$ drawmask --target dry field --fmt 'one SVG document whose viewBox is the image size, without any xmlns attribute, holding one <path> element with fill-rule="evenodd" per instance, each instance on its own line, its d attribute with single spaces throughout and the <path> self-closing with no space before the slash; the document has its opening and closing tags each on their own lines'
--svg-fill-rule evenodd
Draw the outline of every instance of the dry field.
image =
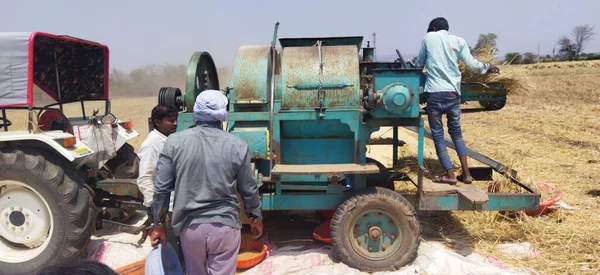
<svg viewBox="0 0 600 275">
<path fill-rule="evenodd" d="M 563 202 L 578 209 L 572 210 L 560 209 L 542 217 L 524 217 L 513 219 L 502 218 L 496 212 L 456 212 L 433 219 L 431 229 L 425 222 L 424 234 L 425 238 L 447 241 L 449 246 L 466 246 L 478 252 L 496 256 L 510 264 L 528 267 L 545 274 L 600 274 L 600 62 L 581 62 L 510 66 L 501 67 L 503 75 L 519 78 L 528 87 L 528 91 L 511 95 L 505 108 L 499 111 L 462 115 L 463 132 L 468 147 L 487 155 L 518 170 L 521 180 L 526 182 L 541 181 L 555 186 L 563 192 Z M 134 127 L 142 134 L 132 142 L 136 150 L 147 135 L 147 119 L 151 109 L 157 102 L 157 97 L 113 99 L 113 113 L 122 120 L 133 120 Z M 499 242 L 530 242 L 539 255 L 518 259 L 509 258 L 495 248 Z M 430 163 L 436 163 L 435 156 L 431 156 Z M 20 124 L 18 119 L 13 116 L 13 122 Z M 427 147 L 433 148 L 432 142 L 428 141 Z"/>
<path fill-rule="evenodd" d="M 525 266 L 546 274 L 600 274 L 600 62 L 581 62 L 577 63 L 562 63 L 501 67 L 502 74 L 520 79 L 529 87 L 528 92 L 510 95 L 506 107 L 499 111 L 462 115 L 463 134 L 468 147 L 509 165 L 518 171 L 521 179 L 526 182 L 541 181 L 553 185 L 563 192 L 563 201 L 577 210 L 559 210 L 544 217 L 528 217 L 511 220 L 501 219 L 497 213 L 457 212 L 445 219 L 447 223 L 438 234 L 451 241 L 469 239 L 469 245 L 477 251 L 494 255 L 511 264 Z M 539 255 L 517 260 L 506 257 L 494 248 L 496 243 L 517 241 L 530 242 Z"/>
</svg>

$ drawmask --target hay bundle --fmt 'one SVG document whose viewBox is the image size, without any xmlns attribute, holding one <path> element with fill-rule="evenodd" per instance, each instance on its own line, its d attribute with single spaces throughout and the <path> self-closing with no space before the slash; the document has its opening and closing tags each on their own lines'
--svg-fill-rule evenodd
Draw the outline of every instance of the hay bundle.
<svg viewBox="0 0 600 275">
<path fill-rule="evenodd" d="M 462 83 L 478 83 L 483 85 L 494 82 L 501 83 L 507 90 L 507 94 L 514 94 L 527 93 L 528 90 L 521 80 L 508 76 L 502 76 L 502 66 L 498 65 L 501 71 L 501 75 L 493 74 L 486 74 L 482 75 L 478 73 L 468 70 L 465 64 L 461 60 L 458 65 L 462 75 Z M 478 60 L 482 62 L 496 64 L 495 53 L 495 47 L 484 47 L 473 52 L 473 56 Z M 511 63 L 501 64 L 503 65 L 507 65 Z"/>
</svg>

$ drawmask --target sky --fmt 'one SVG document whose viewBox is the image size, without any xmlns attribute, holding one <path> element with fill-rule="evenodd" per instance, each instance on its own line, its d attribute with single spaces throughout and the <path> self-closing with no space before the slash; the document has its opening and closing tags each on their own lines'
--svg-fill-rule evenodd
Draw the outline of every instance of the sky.
<svg viewBox="0 0 600 275">
<path fill-rule="evenodd" d="M 439 0 L 402 1 L 398 0 L 376 1 L 333 0 L 275 1 L 260 0 L 248 1 L 212 1 L 174 0 L 166 1 L 148 0 L 144 1 L 128 0 L 77 1 L 57 0 L 0 0 L 0 32 L 27 31 L 40 31 L 73 36 L 105 44 L 110 48 L 110 68 L 129 70 L 151 64 L 187 64 L 194 51 L 208 51 L 218 67 L 233 66 L 237 49 L 245 45 L 269 45 L 272 39 L 275 21 L 280 23 L 278 37 L 364 36 L 363 45 L 376 33 L 377 56 L 394 55 L 397 48 L 406 58 L 415 55 L 429 23 L 434 17 L 443 16 L 449 21 L 451 33 L 465 38 L 470 45 L 474 46 L 480 33 L 494 33 L 498 34 L 497 45 L 500 57 L 509 52 L 531 52 L 545 54 L 550 53 L 560 36 L 569 35 L 574 26 L 584 24 L 595 26 L 596 37 L 586 45 L 584 52 L 600 52 L 600 1 L 592 0 L 571 1 L 539 0 L 474 1 L 470 0 L 443 1 Z"/>
</svg>

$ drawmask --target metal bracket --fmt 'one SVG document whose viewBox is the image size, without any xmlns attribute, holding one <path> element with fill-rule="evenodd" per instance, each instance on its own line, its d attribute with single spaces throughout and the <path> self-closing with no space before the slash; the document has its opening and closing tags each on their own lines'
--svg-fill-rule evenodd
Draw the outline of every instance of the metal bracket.
<svg viewBox="0 0 600 275">
<path fill-rule="evenodd" d="M 320 119 L 324 119 L 325 115 L 323 109 L 325 97 L 325 91 L 323 88 L 323 65 L 322 50 L 321 45 L 322 47 L 322 41 L 318 40 L 317 43 L 319 54 L 319 76 L 318 97 L 319 111 L 318 118 Z"/>
<path fill-rule="evenodd" d="M 318 89 L 318 94 L 319 112 L 319 119 L 323 119 L 325 116 L 324 112 L 323 111 L 324 102 L 325 96 L 325 90 L 320 89 L 319 91 Z"/>
</svg>

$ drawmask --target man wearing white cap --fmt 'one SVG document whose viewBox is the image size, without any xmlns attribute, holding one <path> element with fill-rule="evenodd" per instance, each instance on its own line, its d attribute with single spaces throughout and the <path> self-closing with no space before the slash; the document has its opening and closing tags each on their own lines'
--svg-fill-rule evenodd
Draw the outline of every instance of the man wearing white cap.
<svg viewBox="0 0 600 275">
<path fill-rule="evenodd" d="M 170 135 L 167 139 L 158 161 L 155 183 L 154 199 L 152 205 L 155 223 L 151 235 L 152 245 L 157 246 L 159 241 L 166 244 L 166 235 L 162 222 L 170 199 L 169 194 L 172 190 L 175 194 L 172 219 L 173 230 L 180 238 L 188 274 L 235 274 L 237 257 L 241 239 L 241 223 L 239 215 L 239 203 L 233 186 L 237 180 L 237 190 L 244 203 L 246 215 L 252 219 L 251 227 L 256 239 L 260 236 L 263 230 L 261 207 L 257 185 L 253 177 L 248 146 L 244 141 L 224 131 L 221 123 L 227 119 L 227 98 L 218 90 L 207 90 L 200 93 L 196 100 L 194 108 L 195 127 Z"/>
</svg>

